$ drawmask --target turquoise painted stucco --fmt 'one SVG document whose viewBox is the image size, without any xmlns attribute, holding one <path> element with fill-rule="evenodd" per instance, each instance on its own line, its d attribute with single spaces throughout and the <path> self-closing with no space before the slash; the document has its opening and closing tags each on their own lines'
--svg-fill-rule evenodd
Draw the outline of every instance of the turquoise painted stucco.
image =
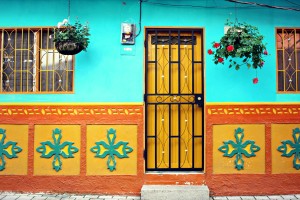
<svg viewBox="0 0 300 200">
<path fill-rule="evenodd" d="M 162 1 L 154 0 L 142 3 L 142 26 L 141 33 L 136 39 L 136 44 L 132 47 L 134 52 L 129 55 L 123 54 L 120 42 L 120 23 L 125 22 L 132 22 L 138 25 L 139 13 L 139 0 L 71 0 L 71 21 L 75 21 L 77 16 L 82 22 L 89 21 L 91 32 L 91 43 L 86 52 L 81 53 L 76 56 L 75 75 L 75 94 L 0 94 L 0 102 L 56 102 L 60 103 L 85 102 L 143 102 L 144 82 L 144 48 L 143 44 L 144 36 L 144 27 L 157 26 L 203 27 L 205 31 L 205 82 L 206 102 L 300 102 L 300 94 L 277 94 L 276 89 L 275 27 L 300 27 L 300 12 L 279 10 L 257 7 L 247 7 L 219 0 L 196 1 Z M 217 41 L 224 34 L 224 23 L 228 17 L 234 20 L 236 16 L 239 21 L 248 23 L 257 26 L 264 36 L 268 51 L 271 55 L 267 57 L 264 68 L 257 70 L 259 84 L 253 84 L 252 80 L 256 75 L 256 71 L 243 68 L 238 71 L 230 69 L 225 65 L 215 65 L 210 56 L 206 53 L 213 41 Z M 0 27 L 35 26 L 54 26 L 68 16 L 68 0 L 0 0 L 1 14 Z M 158 2 L 176 4 L 183 4 L 211 6 L 216 2 L 222 8 L 182 7 L 157 5 L 150 2 Z M 283 1 L 269 0 L 263 3 L 275 4 Z"/>
</svg>

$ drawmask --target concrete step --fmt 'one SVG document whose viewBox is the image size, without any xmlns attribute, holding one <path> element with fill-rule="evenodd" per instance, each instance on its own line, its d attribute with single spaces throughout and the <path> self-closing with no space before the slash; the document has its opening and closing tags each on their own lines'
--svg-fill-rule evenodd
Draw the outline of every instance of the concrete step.
<svg viewBox="0 0 300 200">
<path fill-rule="evenodd" d="M 209 200 L 209 190 L 207 186 L 203 185 L 143 185 L 142 189 L 141 190 L 141 199 L 144 200 Z"/>
</svg>

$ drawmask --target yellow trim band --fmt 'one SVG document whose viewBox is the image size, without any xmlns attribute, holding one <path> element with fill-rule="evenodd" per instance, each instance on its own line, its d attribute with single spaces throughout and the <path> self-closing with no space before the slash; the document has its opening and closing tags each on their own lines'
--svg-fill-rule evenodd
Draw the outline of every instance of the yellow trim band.
<svg viewBox="0 0 300 200">
<path fill-rule="evenodd" d="M 297 105 L 299 104 L 300 106 L 300 102 L 209 102 L 211 103 L 207 102 L 206 101 L 206 105 Z"/>
<path fill-rule="evenodd" d="M 51 102 L 16 102 L 0 102 L 0 106 L 3 105 L 127 105 L 140 106 L 145 104 L 142 102 L 100 102 L 68 102 L 64 103 L 60 102 L 55 103 Z"/>
</svg>

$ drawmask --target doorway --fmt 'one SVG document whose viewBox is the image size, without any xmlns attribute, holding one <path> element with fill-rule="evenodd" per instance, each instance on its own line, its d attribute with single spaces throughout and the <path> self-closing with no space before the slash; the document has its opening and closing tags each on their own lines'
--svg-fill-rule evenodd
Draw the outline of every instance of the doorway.
<svg viewBox="0 0 300 200">
<path fill-rule="evenodd" d="M 145 35 L 145 93 L 144 97 L 145 105 L 145 149 L 146 171 L 202 171 L 204 164 L 204 98 L 203 75 L 203 29 L 175 28 L 146 28 Z"/>
</svg>

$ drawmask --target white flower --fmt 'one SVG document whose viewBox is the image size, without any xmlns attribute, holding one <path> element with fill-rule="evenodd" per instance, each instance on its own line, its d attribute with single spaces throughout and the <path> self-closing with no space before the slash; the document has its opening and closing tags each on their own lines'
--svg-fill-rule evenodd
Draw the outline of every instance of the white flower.
<svg viewBox="0 0 300 200">
<path fill-rule="evenodd" d="M 68 22 L 68 19 L 64 19 L 62 23 L 65 24 L 69 23 Z"/>
<path fill-rule="evenodd" d="M 60 28 L 62 28 L 60 27 L 64 24 L 62 22 L 58 22 L 57 27 Z"/>
</svg>

